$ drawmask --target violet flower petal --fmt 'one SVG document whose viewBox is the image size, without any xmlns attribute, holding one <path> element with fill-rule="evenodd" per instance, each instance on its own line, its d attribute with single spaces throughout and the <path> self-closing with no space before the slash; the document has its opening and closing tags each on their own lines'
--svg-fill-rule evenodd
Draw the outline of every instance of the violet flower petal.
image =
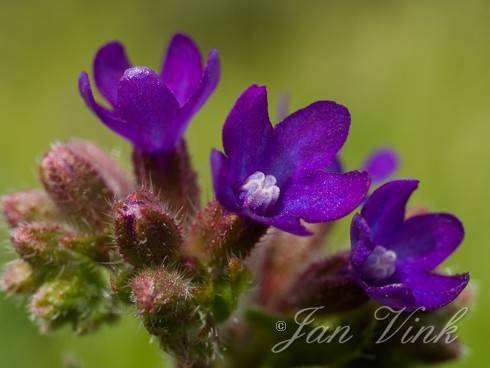
<svg viewBox="0 0 490 368">
<path fill-rule="evenodd" d="M 407 308 L 407 310 L 411 310 L 416 309 L 415 298 L 412 292 L 405 284 L 398 283 L 381 286 L 371 286 L 363 285 L 363 287 L 366 292 L 370 297 L 378 302 L 378 303 L 389 306 L 393 308 L 400 309 Z"/>
<path fill-rule="evenodd" d="M 362 167 L 362 170 L 367 171 L 371 177 L 372 183 L 377 183 L 381 182 L 385 180 L 394 174 L 398 168 L 399 164 L 398 156 L 395 151 L 389 148 L 380 148 L 370 153 L 367 158 Z"/>
<path fill-rule="evenodd" d="M 232 190 L 230 174 L 229 161 L 227 157 L 221 152 L 215 149 L 213 149 L 211 153 L 211 167 L 214 191 L 215 191 L 217 200 L 228 210 L 234 212 L 239 210 L 234 194 Z"/>
<path fill-rule="evenodd" d="M 376 244 L 381 245 L 389 244 L 393 237 L 401 230 L 405 215 L 405 207 L 408 200 L 413 191 L 418 187 L 418 180 L 404 179 L 389 182 L 385 184 L 372 193 L 362 210 L 361 214 L 371 228 L 372 239 Z"/>
<path fill-rule="evenodd" d="M 79 77 L 78 84 L 80 93 L 86 104 L 98 117 L 102 122 L 112 130 L 124 137 L 132 141 L 136 140 L 137 136 L 136 133 L 136 129 L 125 121 L 118 118 L 115 114 L 99 104 L 95 100 L 91 88 L 89 78 L 86 72 L 82 72 Z"/>
<path fill-rule="evenodd" d="M 181 106 L 185 104 L 197 89 L 200 83 L 203 70 L 201 53 L 193 40 L 188 36 L 184 34 L 175 34 L 169 44 L 162 68 L 161 78 L 165 85 L 170 89 Z"/>
<path fill-rule="evenodd" d="M 327 167 L 326 171 L 334 173 L 340 173 L 344 172 L 342 163 L 340 159 L 337 155 L 330 165 Z M 363 169 L 362 171 L 364 171 Z"/>
<path fill-rule="evenodd" d="M 93 74 L 96 86 L 102 95 L 114 106 L 116 105 L 118 84 L 126 69 L 131 67 L 123 45 L 120 42 L 114 41 L 108 43 L 100 48 L 97 52 L 93 64 Z"/>
<path fill-rule="evenodd" d="M 204 104 L 217 87 L 220 79 L 220 63 L 219 56 L 216 50 L 213 49 L 209 52 L 206 66 L 203 73 L 200 83 L 197 89 L 184 106 L 182 106 L 177 115 L 170 132 L 169 141 L 178 142 L 182 138 L 191 119 Z"/>
<path fill-rule="evenodd" d="M 132 67 L 125 72 L 119 84 L 118 95 L 117 111 L 121 118 L 127 121 L 138 134 L 135 144 L 142 150 L 147 152 L 164 149 L 171 149 L 176 144 L 169 137 L 169 132 L 173 129 L 172 124 L 178 109 L 178 104 L 171 92 L 161 81 L 158 75 L 152 69 L 145 67 Z"/>
<path fill-rule="evenodd" d="M 370 238 L 371 235 L 369 227 L 365 221 L 360 215 L 356 214 L 353 218 L 351 226 L 351 242 L 352 246 L 351 255 L 351 262 L 354 268 L 354 270 L 361 269 L 364 263 L 373 250 L 375 246 L 371 241 Z"/>
<path fill-rule="evenodd" d="M 333 221 L 346 215 L 356 208 L 362 202 L 370 184 L 369 176 L 365 173 L 355 171 L 343 174 L 329 173 L 325 171 L 314 171 L 300 177 L 292 178 L 289 184 L 281 188 L 281 193 L 280 202 L 278 208 L 278 217 L 286 217 L 290 216 L 302 218 L 307 222 L 313 223 Z"/>
<path fill-rule="evenodd" d="M 249 212 L 244 214 L 257 222 L 265 225 L 272 226 L 295 235 L 302 236 L 306 236 L 314 234 L 307 229 L 301 223 L 300 219 L 296 217 L 290 216 L 284 216 L 266 217 Z"/>
<path fill-rule="evenodd" d="M 410 273 L 410 274 L 402 276 L 402 282 L 411 289 L 415 299 L 415 307 L 423 307 L 427 310 L 432 310 L 437 309 L 446 305 L 453 301 L 461 292 L 465 288 L 469 281 L 469 274 L 467 273 L 456 275 L 425 274 L 423 273 Z"/>
<path fill-rule="evenodd" d="M 290 97 L 289 93 L 281 93 L 278 98 L 277 101 L 276 120 L 280 122 L 286 118 L 289 114 L 290 108 Z M 330 165 L 326 169 L 328 172 L 341 173 L 343 172 L 343 166 L 341 161 L 338 155 L 337 155 Z M 366 171 L 364 168 L 362 171 Z"/>
<path fill-rule="evenodd" d="M 264 156 L 269 160 L 266 171 L 273 173 L 280 184 L 291 175 L 303 171 L 309 171 L 327 168 L 334 159 L 337 153 L 343 145 L 347 137 L 350 123 L 350 115 L 346 107 L 331 101 L 318 101 L 290 115 L 275 127 L 272 139 L 268 145 L 267 152 Z"/>
<path fill-rule="evenodd" d="M 232 175 L 235 181 L 240 183 L 257 170 L 260 169 L 261 157 L 273 133 L 273 129 L 268 115 L 267 94 L 266 88 L 262 86 L 253 85 L 242 93 L 236 102 L 228 116 L 223 127 L 223 145 L 225 154 L 230 158 L 230 166 L 233 171 Z"/>
<path fill-rule="evenodd" d="M 409 218 L 404 222 L 402 230 L 394 244 L 389 247 L 396 252 L 400 263 L 413 267 L 427 271 L 431 271 L 441 263 L 453 253 L 462 241 L 464 237 L 464 229 L 462 223 L 454 215 L 439 213 L 441 214 L 425 214 Z"/>
</svg>

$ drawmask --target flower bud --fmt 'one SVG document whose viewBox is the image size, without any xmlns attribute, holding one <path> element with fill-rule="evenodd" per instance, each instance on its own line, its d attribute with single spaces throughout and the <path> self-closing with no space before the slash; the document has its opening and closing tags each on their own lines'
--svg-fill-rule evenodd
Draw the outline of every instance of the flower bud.
<svg viewBox="0 0 490 368">
<path fill-rule="evenodd" d="M 200 192 L 197 181 L 197 175 L 192 167 L 186 144 L 183 140 L 173 151 L 160 151 L 148 153 L 140 151 L 137 148 L 133 153 L 133 160 L 136 176 L 140 185 L 150 188 L 156 193 L 158 193 L 161 199 L 170 205 L 172 209 L 181 212 L 184 218 L 189 218 L 199 208 Z"/>
<path fill-rule="evenodd" d="M 268 229 L 264 226 L 247 220 L 227 211 L 216 201 L 212 201 L 198 213 L 190 226 L 184 247 L 184 251 L 188 257 L 196 257 L 202 260 L 226 261 L 229 257 L 233 255 L 239 258 L 245 258 L 259 241 Z"/>
<path fill-rule="evenodd" d="M 80 315 L 88 312 L 87 308 L 97 294 L 78 277 L 67 279 L 57 278 L 42 285 L 32 297 L 30 305 L 30 310 L 33 317 L 39 324 L 42 331 L 46 331 L 52 327 L 55 327 L 71 319 L 75 319 Z"/>
<path fill-rule="evenodd" d="M 120 252 L 127 262 L 137 267 L 156 265 L 161 264 L 165 258 L 173 256 L 181 246 L 182 242 L 181 230 L 175 219 L 159 202 L 158 198 L 148 191 L 142 190 L 131 193 L 125 200 L 115 204 L 114 226 L 116 242 Z"/>
<path fill-rule="evenodd" d="M 90 229 L 94 227 L 98 230 L 105 228 L 109 223 L 107 217 L 110 212 L 112 199 L 121 197 L 129 192 L 131 187 L 127 179 L 117 163 L 92 143 L 80 141 L 71 141 L 71 142 L 54 146 L 42 159 L 40 170 L 41 179 L 47 192 L 62 212 L 72 221 L 78 225 Z"/>
<path fill-rule="evenodd" d="M 177 315 L 186 310 L 191 306 L 192 300 L 192 288 L 190 282 L 176 271 L 170 271 L 161 267 L 157 269 L 148 269 L 141 272 L 133 278 L 130 284 L 132 291 L 133 299 L 139 313 L 145 315 L 165 314 Z"/>
<path fill-rule="evenodd" d="M 284 309 L 297 309 L 320 306 L 324 307 L 325 312 L 330 313 L 341 312 L 358 307 L 367 301 L 368 299 L 364 292 L 354 283 L 350 276 L 349 252 L 342 252 L 319 261 L 310 265 L 298 276 L 297 281 L 285 296 L 281 307 Z"/>
<path fill-rule="evenodd" d="M 22 223 L 35 222 L 50 222 L 56 220 L 58 217 L 57 209 L 45 191 L 41 190 L 34 190 L 30 191 L 12 193 L 5 195 L 1 198 L 1 202 L 5 217 L 11 227 L 16 227 Z"/>
<path fill-rule="evenodd" d="M 4 272 L 0 281 L 0 288 L 5 292 L 9 294 L 25 293 L 31 291 L 34 286 L 33 272 L 31 266 L 26 262 L 20 259 L 17 259 L 7 264 Z"/>
<path fill-rule="evenodd" d="M 32 265 L 44 266 L 50 264 L 63 264 L 66 260 L 66 254 L 60 246 L 60 239 L 70 234 L 57 225 L 50 225 L 33 223 L 31 224 L 25 224 L 20 226 L 14 230 L 11 236 L 11 241 L 16 251 L 20 257 Z"/>
</svg>

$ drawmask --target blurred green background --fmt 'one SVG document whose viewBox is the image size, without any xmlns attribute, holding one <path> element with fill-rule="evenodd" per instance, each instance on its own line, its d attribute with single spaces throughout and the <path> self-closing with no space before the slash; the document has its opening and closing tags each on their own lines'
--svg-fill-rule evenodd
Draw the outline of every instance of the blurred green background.
<svg viewBox="0 0 490 368">
<path fill-rule="evenodd" d="M 192 35 L 203 49 L 218 48 L 223 66 L 221 83 L 216 93 L 195 119 L 187 135 L 207 198 L 211 196 L 208 156 L 210 149 L 220 145 L 220 127 L 234 100 L 247 85 L 257 82 L 268 86 L 272 116 L 277 97 L 284 91 L 290 91 L 292 108 L 296 109 L 318 99 L 334 99 L 349 106 L 353 119 L 351 133 L 343 154 L 344 161 L 354 168 L 372 147 L 389 144 L 397 148 L 403 160 L 400 175 L 420 178 L 421 186 L 413 201 L 458 214 L 465 223 L 467 234 L 464 245 L 447 264 L 455 271 L 470 270 L 479 295 L 461 326 L 461 335 L 469 346 L 468 357 L 450 367 L 487 367 L 490 296 L 485 292 L 490 280 L 487 206 L 490 202 L 490 144 L 490 108 L 488 88 L 490 84 L 490 2 L 486 0 L 450 1 L 227 1 L 177 0 L 173 1 L 127 0 L 95 1 L 20 0 L 2 2 L 0 16 L 0 193 L 37 186 L 37 161 L 52 142 L 72 137 L 91 139 L 121 155 L 121 161 L 128 161 L 129 145 L 110 132 L 86 109 L 77 92 L 76 81 L 79 71 L 90 69 L 94 51 L 103 43 L 114 38 L 123 41 L 133 62 L 158 68 L 166 43 L 173 32 L 184 31 Z M 104 328 L 94 336 L 75 338 L 65 330 L 41 337 L 28 319 L 23 306 L 1 296 L 0 303 L 0 365 L 4 367 L 61 367 L 63 360 L 79 359 L 87 367 L 164 367 L 165 360 L 140 324 L 129 314 L 120 325 Z M 7 249 L 0 257 L 4 261 L 12 256 Z M 7 235 L 6 230 L 1 230 L 3 240 Z"/>
</svg>

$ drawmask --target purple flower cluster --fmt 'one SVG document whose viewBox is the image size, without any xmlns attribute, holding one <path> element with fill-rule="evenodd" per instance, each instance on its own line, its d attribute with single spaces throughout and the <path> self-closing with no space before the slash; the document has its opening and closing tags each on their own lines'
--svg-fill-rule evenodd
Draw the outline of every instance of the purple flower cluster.
<svg viewBox="0 0 490 368">
<path fill-rule="evenodd" d="M 406 218 L 404 206 L 419 182 L 412 180 L 400 180 L 386 183 L 367 198 L 371 183 L 380 183 L 388 178 L 398 166 L 398 160 L 393 151 L 386 149 L 375 151 L 358 171 L 344 172 L 338 154 L 347 139 L 351 119 L 347 107 L 332 101 L 318 101 L 289 115 L 276 125 L 272 126 L 268 113 L 267 91 L 265 87 L 252 85 L 241 94 L 227 117 L 223 127 L 223 152 L 214 149 L 210 155 L 214 190 L 218 201 L 224 209 L 254 223 L 272 227 L 297 235 L 311 235 L 304 223 L 325 223 L 344 217 L 364 203 L 360 214 L 354 216 L 351 228 L 352 253 L 351 258 L 352 278 L 371 298 L 383 304 L 398 308 L 439 308 L 454 300 L 468 283 L 468 274 L 445 276 L 433 271 L 457 248 L 463 238 L 463 226 L 457 218 L 448 214 L 427 214 Z M 81 73 L 79 80 L 80 92 L 86 103 L 105 125 L 131 142 L 142 152 L 171 152 L 181 140 L 190 121 L 216 88 L 220 77 L 220 64 L 217 51 L 211 50 L 204 67 L 199 49 L 188 36 L 176 34 L 171 41 L 160 74 L 147 67 L 131 66 L 122 45 L 117 42 L 108 43 L 97 52 L 93 65 L 94 83 L 110 105 L 110 110 L 95 102 L 87 73 Z"/>
</svg>

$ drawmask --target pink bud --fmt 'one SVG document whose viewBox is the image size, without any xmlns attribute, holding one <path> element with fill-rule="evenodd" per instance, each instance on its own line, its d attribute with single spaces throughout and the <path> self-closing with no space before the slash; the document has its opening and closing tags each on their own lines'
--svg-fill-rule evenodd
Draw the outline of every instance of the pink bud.
<svg viewBox="0 0 490 368">
<path fill-rule="evenodd" d="M 227 211 L 216 201 L 211 201 L 202 209 L 198 213 L 189 227 L 188 233 L 184 247 L 184 251 L 187 256 L 196 257 L 202 260 L 212 260 L 219 263 L 226 262 L 229 257 L 233 255 L 242 258 L 248 256 L 253 247 L 258 243 L 267 230 L 265 226 L 249 221 Z"/>
<path fill-rule="evenodd" d="M 0 286 L 3 291 L 9 294 L 19 293 L 23 293 L 31 291 L 34 286 L 33 272 L 31 266 L 26 262 L 20 259 L 17 259 L 7 264 L 4 272 L 0 281 Z"/>
<path fill-rule="evenodd" d="M 1 201 L 5 216 L 10 226 L 15 227 L 22 223 L 33 222 L 50 222 L 58 219 L 58 212 L 55 205 L 44 191 L 40 190 L 31 190 L 33 191 L 11 193 L 3 196 Z"/>
<path fill-rule="evenodd" d="M 110 212 L 114 198 L 119 198 L 128 193 L 131 187 L 130 183 L 117 163 L 92 143 L 80 141 L 71 141 L 71 142 L 54 146 L 44 157 L 41 163 L 40 172 L 41 179 L 47 192 L 59 208 L 71 221 L 84 228 L 98 230 L 103 229 L 109 225 Z"/>
<path fill-rule="evenodd" d="M 189 281 L 175 271 L 170 271 L 161 267 L 155 270 L 150 269 L 140 272 L 131 282 L 131 286 L 133 298 L 139 313 L 144 314 L 155 314 L 160 313 L 165 314 L 169 313 L 172 314 L 179 313 L 187 309 L 191 305 L 192 299 L 192 289 Z"/>
<path fill-rule="evenodd" d="M 26 261 L 32 265 L 45 266 L 52 264 L 58 265 L 64 263 L 66 259 L 64 252 L 60 245 L 60 240 L 69 234 L 58 225 L 53 225 L 33 223 L 31 224 L 25 224 L 18 227 L 11 233 L 11 241 L 17 253 Z"/>
<path fill-rule="evenodd" d="M 114 228 L 117 245 L 122 256 L 130 263 L 136 267 L 155 265 L 159 265 L 167 258 L 172 258 L 181 247 L 182 241 L 181 231 L 174 215 L 167 210 L 151 192 L 142 190 L 131 193 L 125 200 L 116 203 L 114 213 Z"/>
<path fill-rule="evenodd" d="M 86 284 L 78 277 L 73 277 L 69 279 L 57 278 L 42 285 L 32 297 L 30 305 L 30 311 L 33 317 L 39 325 L 41 330 L 45 332 L 51 328 L 58 326 L 73 319 L 77 319 L 89 312 L 89 306 L 94 303 L 97 297 L 96 291 Z"/>
</svg>

